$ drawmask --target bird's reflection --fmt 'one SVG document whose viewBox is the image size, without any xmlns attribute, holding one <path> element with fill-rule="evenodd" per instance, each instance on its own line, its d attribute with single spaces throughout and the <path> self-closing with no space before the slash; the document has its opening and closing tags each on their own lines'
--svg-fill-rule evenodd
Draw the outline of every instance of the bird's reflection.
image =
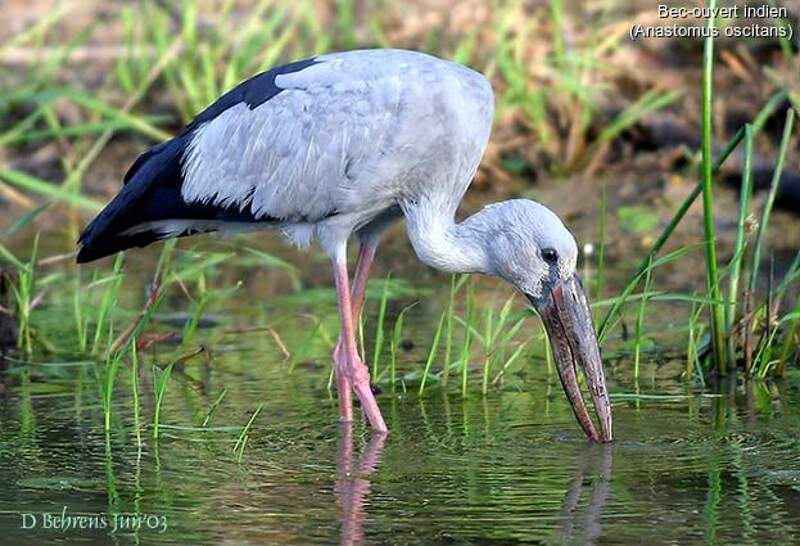
<svg viewBox="0 0 800 546">
<path fill-rule="evenodd" d="M 378 468 L 387 433 L 373 433 L 360 459 L 356 461 L 354 456 L 353 439 L 353 429 L 351 423 L 342 423 L 338 456 L 337 478 L 335 486 L 335 491 L 341 510 L 341 545 L 357 545 L 364 544 L 363 524 L 366 518 L 365 505 L 370 489 L 369 476 Z"/>
<path fill-rule="evenodd" d="M 580 544 L 593 545 L 602 532 L 601 516 L 607 501 L 609 493 L 612 467 L 612 446 L 608 444 L 589 444 L 583 454 L 579 471 L 566 493 L 562 502 L 563 534 L 566 544 Z M 588 499 L 584 509 L 579 509 L 579 503 L 586 484 L 586 477 L 594 476 L 590 483 L 591 489 Z"/>
</svg>

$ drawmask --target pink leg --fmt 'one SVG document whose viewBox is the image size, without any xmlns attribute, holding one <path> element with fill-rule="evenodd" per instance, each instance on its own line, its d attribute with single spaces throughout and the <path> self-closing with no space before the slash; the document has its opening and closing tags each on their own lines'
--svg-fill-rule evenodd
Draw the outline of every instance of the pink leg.
<svg viewBox="0 0 800 546">
<path fill-rule="evenodd" d="M 373 429 L 380 431 L 387 431 L 386 427 L 378 406 L 370 387 L 368 370 L 361 360 L 357 351 L 351 299 L 345 253 L 341 252 L 333 261 L 334 273 L 338 297 L 341 328 L 340 338 L 343 343 L 343 349 L 337 356 L 344 354 L 343 358 L 336 358 L 337 376 L 346 376 L 359 399 L 363 411 Z M 337 378 L 337 388 L 342 387 Z"/>
<path fill-rule="evenodd" d="M 361 244 L 353 283 L 352 294 L 352 305 L 354 325 L 358 326 L 365 299 L 365 293 L 369 276 L 369 271 L 374 259 L 378 243 L 378 239 L 369 239 Z"/>
<path fill-rule="evenodd" d="M 347 370 L 348 364 L 346 358 L 346 354 L 340 348 L 340 344 L 338 344 L 334 351 L 334 372 L 336 381 L 339 412 L 339 420 L 342 422 L 351 422 L 353 419 L 352 402 L 352 386 L 347 375 Z"/>
<path fill-rule="evenodd" d="M 361 244 L 355 273 L 351 296 L 352 315 L 354 328 L 358 325 L 363 307 L 369 271 L 375 255 L 378 244 L 378 238 L 367 240 Z M 352 387 L 345 371 L 340 373 L 340 370 L 346 370 L 347 364 L 347 358 L 344 349 L 343 339 L 340 337 L 333 352 L 333 358 L 335 366 L 340 418 L 340 421 L 347 422 L 352 421 Z"/>
</svg>

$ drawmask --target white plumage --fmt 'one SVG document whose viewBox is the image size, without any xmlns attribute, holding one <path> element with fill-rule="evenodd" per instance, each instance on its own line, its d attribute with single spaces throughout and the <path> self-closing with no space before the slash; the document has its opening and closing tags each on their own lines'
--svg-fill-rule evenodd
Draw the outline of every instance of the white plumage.
<svg viewBox="0 0 800 546">
<path fill-rule="evenodd" d="M 290 233 L 308 223 L 319 224 L 314 231 L 322 241 L 332 239 L 323 231 L 349 232 L 364 226 L 376 215 L 394 205 L 406 208 L 423 197 L 435 199 L 454 212 L 471 179 L 490 134 L 493 105 L 492 89 L 483 76 L 460 65 L 415 52 L 392 50 L 374 50 L 330 54 L 316 58 L 318 63 L 294 73 L 277 76 L 274 83 L 284 91 L 252 110 L 242 103 L 200 126 L 192 139 L 184 162 L 182 195 L 187 202 L 209 202 L 219 206 L 234 205 L 242 209 L 249 207 L 255 216 L 286 220 L 281 228 Z"/>
</svg>

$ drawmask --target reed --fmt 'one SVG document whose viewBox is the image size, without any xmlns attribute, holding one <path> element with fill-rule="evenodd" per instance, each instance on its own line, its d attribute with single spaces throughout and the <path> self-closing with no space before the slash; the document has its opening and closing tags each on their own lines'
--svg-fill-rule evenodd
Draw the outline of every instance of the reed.
<svg viewBox="0 0 800 546">
<path fill-rule="evenodd" d="M 164 398 L 173 369 L 173 363 L 162 369 L 154 364 L 152 368 L 152 374 L 155 393 L 155 397 L 153 413 L 153 439 L 158 440 L 160 434 L 161 414 Z"/>
<path fill-rule="evenodd" d="M 379 304 L 378 315 L 376 321 L 376 327 L 372 365 L 372 377 L 378 377 L 380 369 L 380 358 L 383 350 L 385 334 L 385 322 L 389 290 L 389 285 L 391 274 L 388 273 L 384 281 Z"/>
<path fill-rule="evenodd" d="M 472 279 L 467 280 L 466 301 L 466 313 L 464 321 L 464 336 L 459 358 L 459 362 L 461 367 L 461 396 L 466 398 L 468 393 L 467 384 L 473 337 L 472 322 L 473 318 L 474 296 L 474 285 Z"/>
<path fill-rule="evenodd" d="M 390 375 L 392 390 L 394 393 L 397 379 L 397 360 L 402 340 L 402 332 L 406 313 L 416 305 L 416 301 L 401 310 L 396 319 L 393 327 L 390 345 Z"/>
<path fill-rule="evenodd" d="M 466 276 L 457 277 L 456 275 L 451 275 L 449 294 L 447 307 L 445 312 L 446 316 L 445 345 L 445 352 L 443 366 L 442 384 L 445 389 L 447 387 L 450 370 L 453 347 L 455 304 L 456 295 L 460 287 L 466 280 Z"/>
<path fill-rule="evenodd" d="M 644 332 L 644 322 L 645 314 L 648 302 L 648 295 L 652 286 L 652 277 L 653 269 L 651 263 L 647 270 L 644 287 L 644 292 L 640 301 L 639 310 L 637 314 L 635 326 L 634 351 L 634 377 L 637 381 L 639 377 L 642 339 Z"/>
<path fill-rule="evenodd" d="M 707 18 L 708 33 L 704 45 L 702 91 L 702 193 L 704 228 L 706 247 L 706 258 L 707 290 L 711 300 L 720 300 L 719 278 L 717 261 L 713 201 L 712 109 L 713 93 L 713 53 L 714 41 L 711 33 L 715 25 L 715 17 L 711 16 Z M 728 360 L 726 350 L 724 324 L 724 307 L 719 303 L 714 302 L 709 305 L 712 343 L 714 359 L 717 371 L 722 375 L 727 374 Z M 708 5 L 711 14 L 715 9 L 715 0 L 709 0 Z"/>
<path fill-rule="evenodd" d="M 747 238 L 747 219 L 750 212 L 750 202 L 752 194 L 752 164 L 753 126 L 748 123 L 745 127 L 743 167 L 736 238 L 733 255 L 728 266 L 730 270 L 728 297 L 728 305 L 726 309 L 726 330 L 728 334 L 728 355 L 735 360 L 736 352 L 734 330 L 734 324 L 736 320 L 740 278 L 744 262 Z"/>
<path fill-rule="evenodd" d="M 263 408 L 263 403 L 260 403 L 254 411 L 246 424 L 242 429 L 240 434 L 232 450 L 236 457 L 238 462 L 241 462 L 243 457 L 244 451 L 250 438 L 250 431 L 256 419 L 262 410 Z"/>
<path fill-rule="evenodd" d="M 438 354 L 437 352 L 439 345 L 444 323 L 447 316 L 447 311 L 443 311 L 436 328 L 431 346 L 425 365 L 419 388 L 418 394 L 423 395 L 433 362 Z M 445 367 L 447 366 L 447 362 L 445 360 Z"/>
<path fill-rule="evenodd" d="M 753 251 L 750 272 L 749 288 L 751 293 L 755 292 L 764 244 L 765 236 L 768 229 L 772 210 L 774 204 L 784 167 L 790 140 L 792 133 L 795 114 L 793 108 L 787 108 L 783 132 L 778 154 L 778 157 L 771 181 L 767 199 L 764 207 L 758 227 L 755 244 Z"/>
<path fill-rule="evenodd" d="M 115 258 L 112 273 L 100 281 L 93 283 L 96 286 L 104 285 L 106 287 L 95 315 L 95 331 L 91 354 L 99 356 L 101 343 L 104 333 L 106 333 L 112 328 L 112 310 L 117 304 L 120 287 L 123 279 L 122 267 L 123 265 L 123 254 L 119 253 Z"/>
</svg>

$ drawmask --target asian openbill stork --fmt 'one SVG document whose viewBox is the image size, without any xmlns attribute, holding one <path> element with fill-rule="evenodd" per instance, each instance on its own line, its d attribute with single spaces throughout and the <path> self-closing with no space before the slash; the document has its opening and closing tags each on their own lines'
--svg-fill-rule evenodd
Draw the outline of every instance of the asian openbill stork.
<svg viewBox="0 0 800 546">
<path fill-rule="evenodd" d="M 133 247 L 142 247 L 158 240 L 201 232 L 279 229 L 295 246 L 304 247 L 316 239 L 331 258 L 338 297 L 341 331 L 333 354 L 341 420 L 352 421 L 352 390 L 356 393 L 371 427 L 382 432 L 387 429 L 370 387 L 368 370 L 357 352 L 355 330 L 363 305 L 368 272 L 383 231 L 396 220 L 405 219 L 410 241 L 420 261 L 443 272 L 474 272 L 502 277 L 528 298 L 545 322 L 562 385 L 583 430 L 592 440 L 612 440 L 611 408 L 589 307 L 576 270 L 577 244 L 555 213 L 535 201 L 518 199 L 492 204 L 461 222 L 455 222 L 456 210 L 477 169 L 491 131 L 494 95 L 486 77 L 461 65 L 413 51 L 378 49 L 328 54 L 276 67 L 239 84 L 198 115 L 179 135 L 146 151 L 136 160 L 124 178 L 124 187 L 82 233 L 77 262 L 87 262 Z M 576 362 L 582 366 L 600 424 L 599 434 L 588 414 L 576 376 Z M 352 285 L 347 275 L 346 244 L 353 235 L 360 240 L 360 251 Z"/>
</svg>

